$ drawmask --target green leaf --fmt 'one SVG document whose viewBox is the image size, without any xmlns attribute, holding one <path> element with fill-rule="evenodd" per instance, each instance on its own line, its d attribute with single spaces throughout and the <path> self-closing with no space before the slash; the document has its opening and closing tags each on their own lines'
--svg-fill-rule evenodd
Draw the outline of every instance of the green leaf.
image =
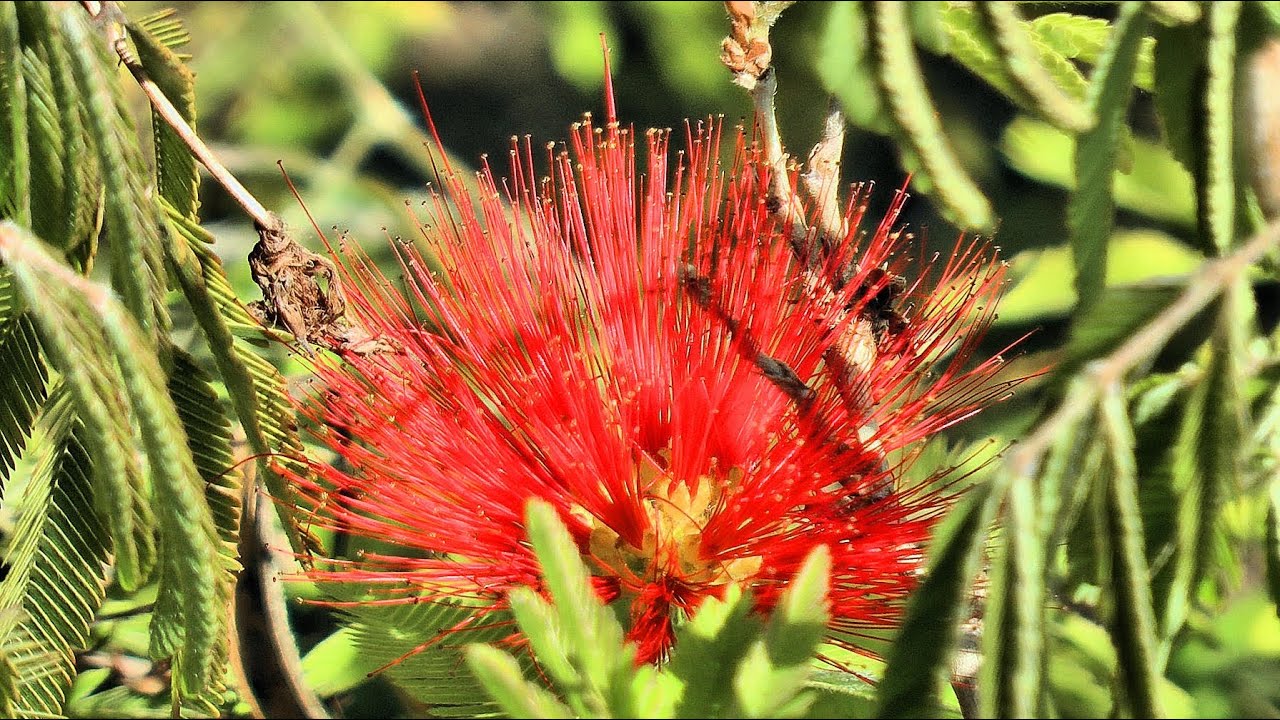
<svg viewBox="0 0 1280 720">
<path fill-rule="evenodd" d="M 22 317 L 13 321 L 11 331 L 0 340 L 0 367 L 5 369 L 0 375 L 0 492 L 2 492 L 17 459 L 25 446 L 39 408 L 45 401 L 47 372 L 34 328 L 28 318 Z"/>
<path fill-rule="evenodd" d="M 1210 4 L 1208 11 L 1208 49 L 1202 111 L 1204 115 L 1203 165 L 1204 173 L 1200 183 L 1200 212 L 1202 231 L 1206 236 L 1206 245 L 1223 255 L 1234 245 L 1236 225 L 1236 199 L 1234 142 L 1235 74 L 1237 26 L 1242 5 L 1239 1 L 1224 0 Z"/>
<path fill-rule="evenodd" d="M 963 168 L 943 132 L 938 114 L 928 93 L 912 43 L 905 7 L 900 3 L 868 3 L 876 78 L 897 130 L 902 135 L 905 145 L 919 161 L 923 181 L 933 188 L 932 192 L 960 227 L 982 231 L 990 230 L 994 223 L 989 202 Z"/>
<path fill-rule="evenodd" d="M 869 54 L 867 20 L 861 2 L 842 1 L 830 3 L 821 41 L 821 48 L 816 57 L 818 75 L 822 81 L 824 88 L 838 99 L 850 124 L 887 135 L 892 128 L 882 103 Z"/>
<path fill-rule="evenodd" d="M 220 260 L 211 247 L 213 239 L 205 230 L 170 206 L 165 206 L 168 225 L 176 240 L 166 244 L 170 266 L 204 336 L 229 395 L 234 411 L 245 431 L 249 445 L 259 458 L 259 468 L 293 550 L 302 553 L 316 544 L 302 529 L 293 488 L 266 458 L 272 457 L 295 472 L 306 474 L 308 470 L 297 428 L 296 412 L 287 392 L 284 377 L 243 338 L 233 337 L 227 326 L 233 324 L 260 329 L 261 325 L 250 316 L 233 290 Z"/>
<path fill-rule="evenodd" d="M 1191 227 L 1196 223 L 1195 189 L 1191 174 L 1162 146 L 1137 138 L 1131 145 L 1132 161 L 1127 173 L 1112 174 L 1110 187 L 1115 204 L 1124 209 L 1156 220 Z M 1000 141 L 1000 151 L 1012 168 L 1036 180 L 1070 190 L 1076 190 L 1078 186 L 1073 158 L 1077 154 L 1075 138 L 1045 123 L 1024 116 L 1016 118 L 1005 128 Z"/>
<path fill-rule="evenodd" d="M 21 670 L 17 697 L 13 705 L 16 715 L 60 714 L 75 672 L 73 651 L 87 647 L 91 622 L 105 595 L 104 569 L 108 560 L 106 527 L 92 500 L 91 460 L 84 442 L 84 428 L 75 417 L 73 404 L 65 386 L 53 393 L 36 430 L 41 439 L 32 462 L 33 471 L 21 482 L 6 486 L 2 509 L 19 517 L 6 549 L 8 573 L 0 583 L 0 607 L 18 610 L 9 628 L 0 627 L 0 637 L 25 637 L 24 650 L 12 658 Z"/>
<path fill-rule="evenodd" d="M 551 506 L 543 502 L 531 501 L 527 511 L 527 533 L 539 561 L 543 577 L 559 617 L 561 630 L 566 636 L 567 645 L 580 655 L 576 664 L 589 686 L 608 688 L 618 665 L 618 650 L 623 644 L 621 628 L 611 616 L 601 611 L 600 603 L 588 581 L 588 576 L 575 543 Z"/>
<path fill-rule="evenodd" d="M 1005 483 L 998 478 L 970 490 L 965 505 L 956 509 L 953 516 L 933 540 L 930 567 L 926 578 L 912 596 L 898 635 L 889 651 L 884 676 L 880 682 L 876 718 L 931 716 L 937 712 L 939 690 L 950 673 L 949 663 L 959 635 L 961 622 L 968 614 L 971 583 L 978 573 L 988 530 L 1003 499 Z"/>
<path fill-rule="evenodd" d="M 753 644 L 739 665 L 733 680 L 739 707 L 745 717 L 795 717 L 803 714 L 815 698 L 812 694 L 803 693 L 812 672 L 812 660 L 823 638 L 829 619 L 827 600 L 831 570 L 830 552 L 826 546 L 818 546 L 808 557 L 797 574 L 788 585 L 768 624 L 763 640 Z"/>
<path fill-rule="evenodd" d="M 1029 107 L 1043 117 L 1066 130 L 1081 132 L 1090 129 L 1096 121 L 1094 114 L 1098 107 L 1088 107 L 1062 88 L 1058 80 L 1041 64 L 1040 55 L 1025 24 L 1013 2 L 978 2 L 977 6 L 980 18 L 996 46 L 1006 74 L 1025 98 Z"/>
<path fill-rule="evenodd" d="M 983 626 L 984 660 L 979 696 L 984 705 L 984 717 L 1034 717 L 1041 703 L 1041 666 L 1044 661 L 1043 650 L 1045 587 L 1045 546 L 1040 540 L 1038 510 L 1031 477 L 1016 477 L 1009 486 L 1002 529 Z"/>
<path fill-rule="evenodd" d="M 1265 537 L 1266 565 L 1266 574 L 1267 584 L 1271 599 L 1276 608 L 1276 614 L 1280 617 L 1280 475 L 1273 475 L 1268 487 L 1268 502 Z"/>
<path fill-rule="evenodd" d="M 158 232 L 158 219 L 145 191 L 147 174 L 128 117 L 119 111 L 113 91 L 118 89 L 113 77 L 107 77 L 106 68 L 114 68 L 116 63 L 106 56 L 106 43 L 89 25 L 85 13 L 59 12 L 57 18 L 71 54 L 71 67 L 81 100 L 86 108 L 106 194 L 106 226 L 110 234 L 112 281 L 124 304 L 143 329 L 145 342 L 154 348 L 159 327 L 155 305 L 164 299 L 155 253 L 162 247 Z"/>
<path fill-rule="evenodd" d="M 198 474 L 203 481 L 204 494 L 217 534 L 217 565 L 224 575 L 214 581 L 216 608 L 231 608 L 236 580 L 241 566 L 238 558 L 241 514 L 241 488 L 231 447 L 231 424 L 222 402 L 213 388 L 211 379 L 188 353 L 174 349 L 173 366 L 167 386 L 188 441 Z M 229 617 L 225 614 L 216 621 L 223 626 L 217 629 L 212 652 L 208 687 L 189 699 L 195 706 L 216 707 L 226 689 L 221 681 L 229 662 Z M 160 629 L 160 635 L 176 635 L 180 633 Z M 181 702 L 188 699 L 177 693 L 176 697 Z M 163 622 L 158 613 L 155 622 Z"/>
<path fill-rule="evenodd" d="M 43 243 L 10 224 L 0 222 L 0 259 L 12 270 L 38 322 L 51 358 L 70 386 L 80 414 L 96 443 L 95 466 L 112 453 L 132 457 L 140 448 L 146 455 L 149 484 L 131 483 L 126 463 L 107 466 L 96 491 L 115 503 L 103 508 L 111 519 L 117 552 L 124 543 L 119 528 L 137 513 L 153 510 L 160 537 L 160 592 L 153 626 L 157 645 L 174 649 L 174 696 L 202 696 L 213 679 L 214 649 L 226 624 L 227 607 L 217 602 L 219 584 L 230 580 L 217 572 L 217 532 L 181 421 L 169 395 L 165 373 L 137 323 L 108 290 L 79 276 L 50 256 Z M 113 414 L 107 411 L 108 403 L 125 405 Z M 137 423 L 135 437 L 129 411 Z M 181 644 L 172 639 L 181 631 Z M 150 521 L 141 525 L 151 532 Z"/>
<path fill-rule="evenodd" d="M 351 623 L 346 629 L 355 653 L 354 664 L 362 673 L 383 674 L 399 688 L 418 701 L 429 705 L 434 716 L 472 717 L 492 712 L 494 707 L 475 677 L 467 673 L 462 661 L 464 645 L 501 642 L 513 633 L 510 615 L 492 610 L 477 620 L 482 608 L 455 603 L 425 602 L 396 605 L 352 605 L 342 608 L 342 613 Z"/>
<path fill-rule="evenodd" d="M 684 688 L 676 709 L 676 718 L 731 717 L 737 707 L 735 697 L 723 689 L 733 686 L 735 672 L 739 660 L 744 657 L 763 627 L 760 619 L 751 613 L 750 604 L 742 601 L 742 593 L 734 589 L 722 600 L 708 600 L 686 625 L 678 629 L 675 646 L 667 671 L 680 680 Z"/>
<path fill-rule="evenodd" d="M 473 645 L 467 648 L 466 658 L 468 666 L 485 688 L 510 717 L 547 718 L 571 718 L 576 716 L 570 709 L 545 690 L 525 680 L 518 664 L 509 654 L 486 645 Z"/>
<path fill-rule="evenodd" d="M 1167 594 L 1159 605 L 1162 634 L 1168 644 L 1181 628 L 1189 613 L 1196 584 L 1217 566 L 1213 552 L 1222 540 L 1222 511 L 1234 488 L 1241 486 L 1241 451 L 1244 446 L 1247 408 L 1241 392 L 1245 380 L 1240 365 L 1244 355 L 1243 340 L 1249 330 L 1251 315 L 1241 310 L 1251 303 L 1249 287 L 1242 284 L 1229 289 L 1220 305 L 1203 377 L 1192 392 L 1178 438 L 1177 457 L 1174 467 L 1177 509 L 1176 542 Z"/>
<path fill-rule="evenodd" d="M 1141 2 L 1126 2 L 1121 8 L 1110 45 L 1099 59 L 1092 78 L 1088 103 L 1097 116 L 1097 125 L 1081 135 L 1076 147 L 1075 159 L 1076 189 L 1066 210 L 1075 267 L 1075 285 L 1080 309 L 1087 309 L 1097 298 L 1105 283 L 1106 252 L 1114 221 L 1114 205 L 1112 178 L 1117 161 L 1118 143 L 1128 110 L 1130 90 L 1140 43 L 1146 25 Z"/>
<path fill-rule="evenodd" d="M 1107 49 L 1114 32 L 1110 22 L 1099 18 L 1062 12 L 1042 15 L 1031 20 L 1030 24 L 1036 39 L 1065 59 L 1076 60 L 1092 65 L 1097 65 Z M 1133 76 L 1133 86 L 1151 92 L 1154 84 L 1153 70 L 1155 42 L 1154 38 L 1143 38 L 1140 42 L 1136 65 Z"/>
<path fill-rule="evenodd" d="M 196 104 L 193 74 L 171 48 L 175 42 L 184 40 L 185 33 L 180 22 L 168 19 L 172 13 L 161 13 L 127 25 L 136 46 L 138 59 L 151 78 L 192 128 L 196 126 Z M 152 124 L 155 141 L 156 173 L 160 194 L 180 215 L 195 220 L 199 205 L 198 191 L 200 176 L 196 161 L 187 146 L 172 128 L 153 111 Z M 158 27 L 167 42 L 151 34 L 148 27 Z"/>
<path fill-rule="evenodd" d="M 1178 284 L 1159 284 L 1154 281 L 1143 285 L 1109 288 L 1073 323 L 1064 358 L 1057 369 L 1057 377 L 1067 377 L 1081 370 L 1090 360 L 1103 356 L 1119 346 L 1133 334 L 1166 308 L 1182 292 Z"/>
<path fill-rule="evenodd" d="M 1167 24 L 1184 24 L 1196 22 L 1201 16 L 1201 3 L 1181 0 L 1155 0 L 1148 3 L 1150 13 L 1158 21 Z"/>
<path fill-rule="evenodd" d="M 1196 173 L 1200 155 L 1198 138 L 1203 124 L 1203 111 L 1200 99 L 1206 48 L 1206 35 L 1202 24 L 1188 26 L 1156 27 L 1154 33 L 1157 42 L 1154 53 L 1154 78 L 1155 100 L 1167 145 L 1175 158 L 1188 170 Z"/>
<path fill-rule="evenodd" d="M 153 654 L 174 657 L 174 697 L 203 695 L 217 676 L 215 649 L 226 628 L 228 607 L 219 602 L 219 596 L 229 597 L 229 591 L 218 589 L 231 579 L 217 574 L 216 529 L 188 443 L 188 438 L 167 391 L 167 380 L 156 355 L 139 350 L 148 346 L 141 329 L 118 303 L 108 302 L 98 308 L 106 338 L 118 362 L 147 456 L 161 541 L 160 566 L 160 594 L 153 623 Z M 171 646 L 165 639 L 177 636 L 180 629 L 181 645 Z M 167 598 L 180 598 L 180 603 L 166 602 Z"/>
<path fill-rule="evenodd" d="M 357 631 L 351 627 L 342 627 L 319 642 L 302 657 L 301 670 L 304 684 L 320 698 L 327 698 L 347 692 L 369 679 L 370 674 L 381 664 L 361 653 L 356 641 Z"/>
<path fill-rule="evenodd" d="M 107 352 L 100 328 L 92 320 L 93 311 L 87 307 L 84 296 L 71 290 L 72 284 L 86 282 L 66 268 L 47 273 L 47 267 L 61 267 L 35 246 L 36 242 L 23 230 L 0 221 L 0 261 L 7 265 L 28 305 L 49 360 L 66 381 L 85 427 L 84 441 L 94 459 L 94 497 L 100 514 L 111 519 L 110 528 L 118 582 L 128 590 L 140 586 L 150 571 L 152 551 L 147 543 L 151 529 L 145 521 L 146 506 L 136 500 L 144 492 L 145 482 L 138 456 L 131 451 L 134 436 L 131 410 L 121 391 L 123 383 L 113 357 Z"/>
<path fill-rule="evenodd" d="M 1112 547 L 1111 586 L 1115 606 L 1112 613 L 1111 634 L 1117 650 L 1119 677 L 1134 716 L 1156 718 L 1164 716 L 1157 690 L 1159 684 L 1157 627 L 1152 604 L 1149 569 L 1146 561 L 1137 489 L 1133 431 L 1128 418 L 1123 397 L 1117 388 L 1112 388 L 1102 397 L 1101 418 L 1110 453 L 1110 476 L 1106 496 L 1106 531 Z"/>
<path fill-rule="evenodd" d="M 16 3 L 0 3 L 0 58 L 0 147 L 6 148 L 6 152 L 0 154 L 0 217 L 12 218 L 21 225 L 31 225 L 30 157 L 27 141 L 27 109 L 22 47 L 19 38 L 19 24 Z"/>
</svg>

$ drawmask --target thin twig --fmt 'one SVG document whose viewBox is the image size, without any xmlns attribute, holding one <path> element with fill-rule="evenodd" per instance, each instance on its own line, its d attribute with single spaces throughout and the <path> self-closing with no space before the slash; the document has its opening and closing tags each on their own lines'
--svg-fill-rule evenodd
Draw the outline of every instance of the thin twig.
<svg viewBox="0 0 1280 720">
<path fill-rule="evenodd" d="M 148 98 L 153 109 L 180 138 L 212 176 L 250 216 L 259 228 L 277 228 L 280 223 L 279 218 L 265 208 L 225 167 L 199 137 L 164 93 L 150 78 L 145 69 L 129 49 L 125 33 L 118 22 L 106 22 L 105 30 L 109 43 Z M 111 4 L 85 0 L 81 3 L 92 18 L 99 19 Z"/>
<path fill-rule="evenodd" d="M 1040 460 L 1067 427 L 1083 418 L 1094 406 L 1099 395 L 1104 389 L 1121 381 L 1128 372 L 1151 358 L 1194 316 L 1247 272 L 1248 268 L 1280 243 L 1280 222 L 1275 222 L 1252 238 L 1232 254 L 1205 264 L 1189 281 L 1183 294 L 1162 312 L 1109 355 L 1090 364 L 1083 374 L 1088 381 L 1080 386 L 1080 391 L 1068 396 L 1046 420 L 1008 456 L 1007 465 L 1015 476 L 1032 476 L 1037 471 Z"/>
</svg>

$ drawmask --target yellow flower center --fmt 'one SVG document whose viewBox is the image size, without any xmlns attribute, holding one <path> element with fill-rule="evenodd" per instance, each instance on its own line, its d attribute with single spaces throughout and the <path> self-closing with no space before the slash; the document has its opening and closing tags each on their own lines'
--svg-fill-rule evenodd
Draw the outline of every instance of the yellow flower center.
<svg viewBox="0 0 1280 720">
<path fill-rule="evenodd" d="M 763 561 L 760 556 L 725 559 L 704 557 L 702 550 L 703 531 L 725 491 L 738 483 L 743 475 L 741 469 L 733 468 L 724 476 L 703 475 L 693 484 L 676 479 L 652 462 L 644 462 L 637 469 L 642 486 L 647 491 L 643 502 L 648 521 L 640 546 L 636 547 L 579 507 L 574 513 L 591 527 L 590 550 L 593 559 L 601 569 L 623 581 L 648 582 L 663 576 L 673 576 L 689 584 L 712 585 L 747 582 L 759 572 Z"/>
</svg>

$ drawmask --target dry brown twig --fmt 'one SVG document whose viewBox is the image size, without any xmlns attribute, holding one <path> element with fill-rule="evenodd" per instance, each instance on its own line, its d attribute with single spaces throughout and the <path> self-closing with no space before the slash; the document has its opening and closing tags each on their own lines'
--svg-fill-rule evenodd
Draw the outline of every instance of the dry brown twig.
<svg viewBox="0 0 1280 720">
<path fill-rule="evenodd" d="M 263 300 L 248 303 L 247 309 L 267 327 L 282 327 L 294 335 L 305 353 L 312 354 L 311 345 L 318 345 L 339 353 L 367 354 L 398 351 L 395 346 L 373 335 L 345 314 L 346 304 L 337 266 L 328 258 L 308 250 L 291 238 L 282 219 L 268 210 L 231 174 L 202 140 L 165 94 L 150 77 L 129 46 L 123 15 L 114 2 L 82 0 L 81 4 L 92 19 L 102 26 L 109 44 L 147 97 L 154 111 L 184 143 L 195 157 L 253 221 L 259 238 L 249 256 L 252 277 L 263 293 Z"/>
</svg>

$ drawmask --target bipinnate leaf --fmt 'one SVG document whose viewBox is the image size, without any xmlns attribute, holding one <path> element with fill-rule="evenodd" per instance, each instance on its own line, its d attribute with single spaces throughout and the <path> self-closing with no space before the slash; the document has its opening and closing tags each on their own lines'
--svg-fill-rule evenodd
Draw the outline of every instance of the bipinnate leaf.
<svg viewBox="0 0 1280 720">
<path fill-rule="evenodd" d="M 984 619 L 983 633 L 984 657 L 980 699 L 984 705 L 983 715 L 995 717 L 1031 717 L 1036 715 L 1041 702 L 1041 670 L 1043 658 L 1046 545 L 1040 540 L 1037 500 L 1032 477 L 1020 476 L 1010 482 Z"/>
<path fill-rule="evenodd" d="M 284 379 L 277 369 L 261 356 L 247 338 L 233 336 L 230 326 L 251 329 L 251 336 L 265 338 L 261 325 L 250 316 L 231 286 L 221 262 L 211 246 L 213 239 L 203 228 L 163 201 L 169 228 L 176 241 L 165 244 L 170 267 L 208 345 L 221 378 L 227 387 L 231 405 L 245 432 L 249 446 L 259 458 L 259 468 L 269 493 L 277 500 L 274 504 L 292 548 L 299 554 L 314 544 L 301 528 L 294 491 L 268 458 L 299 473 L 308 473 L 297 428 L 296 412 L 288 396 Z"/>
<path fill-rule="evenodd" d="M 42 441 L 28 459 L 31 470 L 20 490 L 12 489 L 4 494 L 3 509 L 19 518 L 6 542 L 3 558 L 7 572 L 0 582 L 0 653 L 5 654 L 15 675 L 7 716 L 27 717 L 61 715 L 69 687 L 76 674 L 74 651 L 85 649 L 89 642 L 90 625 L 105 595 L 105 570 L 109 555 L 109 540 L 104 522 L 93 502 L 92 462 L 83 439 L 85 427 L 76 417 L 73 399 L 65 383 L 54 390 L 39 419 L 38 434 Z"/>
<path fill-rule="evenodd" d="M 1075 152 L 1075 190 L 1067 210 L 1067 221 L 1073 254 L 1078 307 L 1085 309 L 1097 300 L 1105 283 L 1106 253 L 1114 222 L 1115 206 L 1112 178 L 1116 167 L 1120 137 L 1126 121 L 1129 99 L 1141 41 L 1146 25 L 1141 2 L 1126 2 L 1121 7 L 1109 45 L 1099 58 L 1092 77 L 1088 100 L 1089 107 L 1097 116 L 1097 125 L 1080 135 Z"/>
<path fill-rule="evenodd" d="M 146 514 L 138 524 L 151 532 L 151 522 L 158 526 L 160 541 L 156 560 L 160 573 L 160 590 L 154 622 L 153 648 L 163 655 L 173 654 L 175 694 L 194 697 L 202 695 L 221 670 L 214 650 L 226 625 L 227 606 L 218 602 L 220 583 L 228 583 L 229 577 L 218 572 L 217 531 L 181 420 L 168 391 L 168 380 L 159 359 L 133 315 L 107 289 L 76 274 L 53 257 L 42 242 L 10 223 L 0 223 L 0 259 L 13 273 L 37 323 L 52 362 L 67 383 L 93 449 L 96 474 L 95 491 L 99 512 L 110 521 L 118 565 L 123 552 L 145 535 L 134 533 L 128 521 L 140 513 L 154 513 L 154 522 Z M 147 475 L 141 476 L 134 453 L 145 452 Z M 135 565 L 133 582 L 145 575 Z"/>
<path fill-rule="evenodd" d="M 1110 631 L 1117 651 L 1119 679 L 1134 717 L 1164 717 L 1158 690 L 1161 675 L 1158 669 L 1159 645 L 1150 585 L 1150 573 L 1145 554 L 1137 488 L 1133 430 L 1128 418 L 1124 398 L 1116 387 L 1104 392 L 1101 405 L 1101 424 L 1109 450 L 1109 478 L 1105 500 L 1105 530 L 1111 546 L 1111 570 L 1110 585 L 1114 603 Z"/>
<path fill-rule="evenodd" d="M 902 3 L 878 2 L 867 4 L 870 22 L 875 74 L 895 126 L 905 145 L 919 161 L 920 169 L 941 204 L 961 227 L 982 231 L 992 229 L 994 221 L 989 202 L 963 167 L 943 131 L 939 117 L 927 90 L 911 39 L 906 7 Z"/>
<path fill-rule="evenodd" d="M 888 718 L 932 716 L 938 712 L 940 691 L 950 673 L 950 664 L 960 632 L 960 625 L 970 609 L 970 587 L 979 570 L 989 528 L 1003 499 L 1006 483 L 998 476 L 994 481 L 973 488 L 966 500 L 933 540 L 929 570 L 924 580 L 911 597 L 898 635 L 889 651 L 884 675 L 879 685 L 876 717 Z"/>
</svg>

